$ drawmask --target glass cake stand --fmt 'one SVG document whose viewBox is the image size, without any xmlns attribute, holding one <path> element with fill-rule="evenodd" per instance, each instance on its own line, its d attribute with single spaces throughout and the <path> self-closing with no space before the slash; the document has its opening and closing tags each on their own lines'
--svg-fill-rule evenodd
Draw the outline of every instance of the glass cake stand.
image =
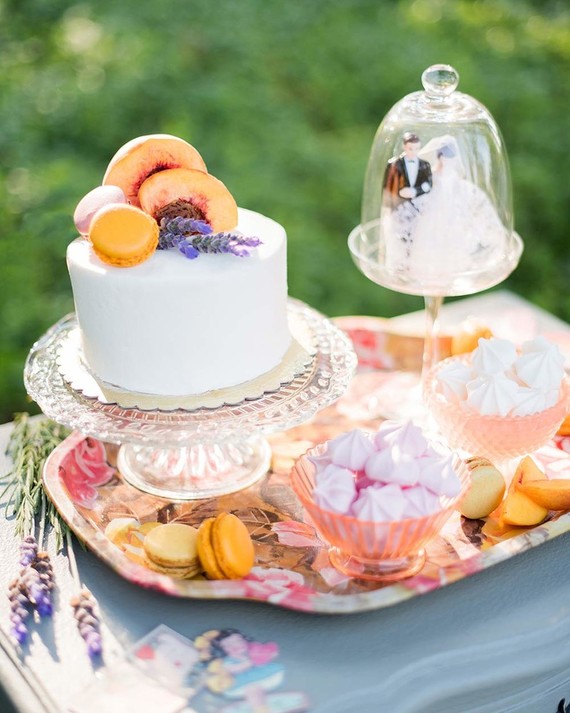
<svg viewBox="0 0 570 713">
<path fill-rule="evenodd" d="M 307 420 L 343 394 L 356 368 L 357 359 L 349 339 L 340 329 L 318 312 L 297 300 L 289 300 L 289 311 L 304 324 L 315 348 L 315 354 L 303 372 L 276 390 L 238 404 L 192 410 L 144 410 L 137 408 L 126 408 L 88 396 L 68 383 L 62 374 L 57 362 L 61 347 L 77 324 L 73 313 L 61 319 L 33 345 L 24 367 L 24 381 L 28 393 L 47 416 L 66 426 L 103 441 L 120 444 L 117 465 L 124 479 L 144 492 L 174 500 L 191 500 L 228 494 L 252 485 L 267 472 L 272 454 L 263 434 L 291 428 Z"/>
</svg>

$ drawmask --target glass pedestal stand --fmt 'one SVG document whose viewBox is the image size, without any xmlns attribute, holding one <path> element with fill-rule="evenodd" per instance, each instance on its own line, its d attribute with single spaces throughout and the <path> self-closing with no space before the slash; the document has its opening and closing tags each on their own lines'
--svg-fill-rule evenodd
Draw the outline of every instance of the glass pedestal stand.
<svg viewBox="0 0 570 713">
<path fill-rule="evenodd" d="M 291 300 L 288 309 L 302 320 L 312 339 L 316 352 L 305 371 L 277 390 L 238 404 L 189 411 L 179 410 L 168 411 L 127 408 L 86 396 L 66 382 L 57 363 L 58 355 L 70 332 L 77 327 L 74 315 L 69 315 L 58 322 L 33 345 L 25 364 L 24 379 L 27 392 L 47 416 L 64 425 L 101 440 L 119 444 L 118 467 L 124 478 L 142 491 L 170 499 L 191 500 L 228 494 L 249 486 L 263 476 L 269 467 L 271 450 L 262 434 L 288 429 L 305 421 L 341 396 L 350 382 L 357 360 L 348 337 L 325 317 L 303 303 Z"/>
</svg>

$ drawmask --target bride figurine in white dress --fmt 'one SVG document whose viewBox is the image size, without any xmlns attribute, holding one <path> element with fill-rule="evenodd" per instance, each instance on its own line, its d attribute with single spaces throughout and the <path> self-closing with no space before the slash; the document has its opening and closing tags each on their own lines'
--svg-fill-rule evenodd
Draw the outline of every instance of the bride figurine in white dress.
<svg viewBox="0 0 570 713">
<path fill-rule="evenodd" d="M 409 276 L 417 280 L 444 285 L 451 278 L 467 271 L 483 269 L 496 259 L 504 247 L 508 234 L 487 194 L 474 183 L 465 178 L 465 171 L 456 139 L 448 134 L 430 140 L 419 152 L 419 157 L 429 161 L 432 167 L 433 186 L 430 192 L 417 198 L 413 202 L 417 213 L 411 227 L 411 237 L 409 259 Z"/>
</svg>

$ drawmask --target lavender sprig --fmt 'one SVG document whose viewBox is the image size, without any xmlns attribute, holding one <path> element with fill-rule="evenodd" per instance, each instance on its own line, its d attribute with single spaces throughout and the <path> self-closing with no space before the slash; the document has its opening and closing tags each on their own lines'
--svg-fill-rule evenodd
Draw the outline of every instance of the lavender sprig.
<svg viewBox="0 0 570 713">
<path fill-rule="evenodd" d="M 36 608 L 40 617 L 51 616 L 53 612 L 52 596 L 52 592 L 55 587 L 55 579 L 52 565 L 48 551 L 37 552 L 36 556 L 31 565 L 38 574 L 38 580 L 34 594 L 30 589 L 30 597 L 35 604 Z M 40 543 L 44 543 L 46 520 L 46 505 L 45 497 L 42 501 L 42 506 L 40 515 L 39 534 L 38 538 Z"/>
<path fill-rule="evenodd" d="M 27 594 L 29 600 L 41 616 L 47 613 L 51 614 L 51 603 L 49 599 L 49 594 L 46 600 L 46 592 L 40 577 L 40 573 L 32 566 L 27 566 L 21 573 L 20 578 Z"/>
<path fill-rule="evenodd" d="M 207 235 L 213 232 L 212 227 L 205 221 L 188 218 L 176 217 L 171 219 L 162 219 L 160 226 L 159 240 L 158 249 L 167 249 L 177 247 L 180 241 L 187 236 L 196 234 Z"/>
<path fill-rule="evenodd" d="M 215 234 L 204 236 L 199 235 L 186 238 L 185 242 L 190 245 L 199 253 L 233 254 L 239 257 L 244 257 L 249 256 L 249 250 L 260 245 L 262 241 L 255 237 L 249 237 L 233 233 L 220 232 Z"/>
<path fill-rule="evenodd" d="M 29 535 L 23 539 L 20 545 L 20 558 L 19 562 L 22 567 L 26 567 L 32 564 L 36 559 L 38 551 L 38 545 L 34 535 Z"/>
<path fill-rule="evenodd" d="M 163 219 L 161 222 L 159 244 L 159 249 L 177 248 L 186 258 L 193 259 L 198 257 L 200 253 L 225 254 L 232 254 L 239 257 L 246 257 L 250 255 L 250 250 L 262 244 L 261 240 L 256 237 L 249 237 L 236 233 L 224 232 L 213 233 L 212 228 L 204 221 L 176 217 L 169 220 Z"/>
<path fill-rule="evenodd" d="M 73 597 L 70 601 L 74 611 L 74 616 L 77 622 L 79 632 L 86 644 L 89 656 L 93 659 L 99 657 L 102 653 L 102 639 L 100 631 L 100 621 L 96 609 L 96 601 L 88 589 L 82 588 L 77 596 Z"/>
<path fill-rule="evenodd" d="M 31 603 L 21 575 L 10 583 L 9 588 L 10 614 L 10 634 L 19 645 L 23 645 L 27 640 L 29 631 L 26 622 L 31 612 Z"/>
<path fill-rule="evenodd" d="M 79 632 L 86 644 L 89 657 L 93 660 L 97 659 L 102 655 L 103 643 L 100 628 L 100 619 L 97 609 L 97 602 L 89 590 L 81 584 L 80 578 L 72 542 L 70 531 L 66 535 L 67 553 L 71 573 L 80 592 L 69 601 L 73 609 Z"/>
<path fill-rule="evenodd" d="M 35 605 L 37 611 L 40 617 L 51 616 L 53 612 L 52 592 L 55 586 L 55 581 L 52 564 L 48 552 L 39 552 L 37 557 L 32 566 L 38 575 L 35 585 L 34 590 L 29 589 L 30 598 Z"/>
</svg>

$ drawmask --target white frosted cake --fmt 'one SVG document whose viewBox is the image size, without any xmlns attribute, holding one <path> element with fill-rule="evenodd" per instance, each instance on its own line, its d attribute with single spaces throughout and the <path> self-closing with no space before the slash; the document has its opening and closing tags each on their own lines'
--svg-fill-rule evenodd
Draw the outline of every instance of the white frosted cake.
<svg viewBox="0 0 570 713">
<path fill-rule="evenodd" d="M 138 223 L 135 237 L 131 239 L 130 222 L 139 220 L 146 205 L 132 207 L 133 199 L 117 205 L 114 198 L 89 216 L 90 230 L 68 246 L 67 258 L 85 363 L 99 380 L 120 388 L 141 393 L 173 396 L 201 393 L 250 381 L 279 365 L 291 343 L 287 311 L 286 232 L 282 226 L 261 214 L 244 209 L 224 213 L 222 226 L 214 224 L 215 233 L 190 237 L 200 239 L 194 245 L 205 244 L 204 253 L 189 256 L 175 245 L 166 250 L 163 239 L 164 214 L 158 240 L 158 216 L 150 210 L 142 219 L 142 237 Z M 234 254 L 211 253 L 206 240 L 231 234 L 259 238 L 260 243 Z M 190 205 L 190 213 L 182 211 L 181 217 L 209 222 L 208 204 L 199 195 L 195 211 L 189 201 L 174 201 L 174 208 Z M 149 215 L 152 250 L 145 242 Z M 178 217 L 178 212 L 166 213 L 167 218 Z M 114 225 L 113 210 L 118 216 Z"/>
</svg>

